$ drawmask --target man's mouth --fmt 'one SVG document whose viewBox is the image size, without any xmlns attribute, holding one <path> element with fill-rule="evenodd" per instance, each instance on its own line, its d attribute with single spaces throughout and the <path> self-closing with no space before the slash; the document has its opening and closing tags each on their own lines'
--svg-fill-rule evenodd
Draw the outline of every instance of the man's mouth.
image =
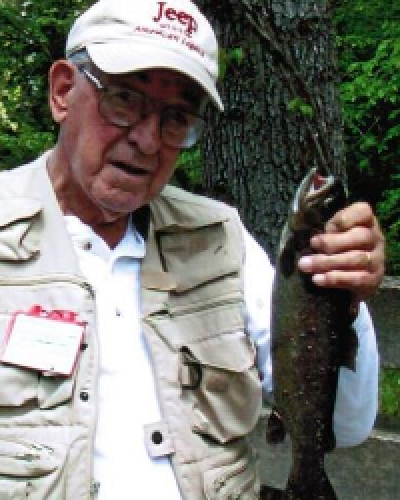
<svg viewBox="0 0 400 500">
<path fill-rule="evenodd" d="M 144 176 L 149 175 L 149 171 L 139 167 L 135 167 L 122 162 L 113 162 L 112 165 L 122 171 L 130 175 L 135 175 Z"/>
</svg>

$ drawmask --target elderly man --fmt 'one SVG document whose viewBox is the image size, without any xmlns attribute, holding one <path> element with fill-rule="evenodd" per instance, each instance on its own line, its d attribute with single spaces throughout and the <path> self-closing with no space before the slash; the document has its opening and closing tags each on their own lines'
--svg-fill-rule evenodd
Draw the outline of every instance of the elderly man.
<svg viewBox="0 0 400 500">
<path fill-rule="evenodd" d="M 235 211 L 221 203 L 192 195 L 167 185 L 181 149 L 195 144 L 204 126 L 203 111 L 208 101 L 221 110 L 222 104 L 215 85 L 217 76 L 217 42 L 208 21 L 189 0 L 166 1 L 101 0 L 76 20 L 67 40 L 66 59 L 54 62 L 49 73 L 51 112 L 60 129 L 56 146 L 33 163 L 1 174 L 0 258 L 3 353 L 0 368 L 0 498 L 106 500 L 128 498 L 198 499 L 259 498 L 260 488 L 255 461 L 245 439 L 258 419 L 261 402 L 261 381 L 266 392 L 272 391 L 269 331 L 269 308 L 273 271 L 266 255 L 242 227 Z M 339 286 L 352 290 L 360 311 L 355 323 L 359 341 L 356 372 L 341 372 L 334 418 L 337 444 L 351 446 L 366 438 L 375 420 L 377 392 L 377 353 L 373 328 L 363 300 L 376 290 L 383 275 L 383 238 L 368 204 L 355 204 L 336 214 L 328 224 L 326 232 L 311 241 L 317 253 L 298 263 L 322 288 Z"/>
</svg>

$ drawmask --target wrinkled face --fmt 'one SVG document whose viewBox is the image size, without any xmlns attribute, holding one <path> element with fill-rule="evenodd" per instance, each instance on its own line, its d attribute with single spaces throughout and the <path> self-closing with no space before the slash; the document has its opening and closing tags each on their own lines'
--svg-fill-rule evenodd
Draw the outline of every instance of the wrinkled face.
<svg viewBox="0 0 400 500">
<path fill-rule="evenodd" d="M 99 90 L 84 75 L 74 68 L 74 83 L 65 98 L 66 111 L 60 115 L 52 114 L 61 125 L 58 146 L 61 152 L 59 156 L 63 159 L 56 168 L 63 168 L 64 177 L 68 184 L 68 199 L 64 201 L 64 206 L 69 201 L 75 205 L 73 213 L 80 216 L 76 209 L 77 204 L 85 213 L 84 219 L 91 215 L 96 216 L 96 210 L 105 220 L 111 220 L 127 214 L 144 205 L 157 195 L 171 177 L 179 152 L 178 148 L 166 145 L 160 138 L 160 114 L 159 109 L 147 114 L 136 124 L 127 128 L 119 127 L 108 122 L 98 111 Z M 203 96 L 198 86 L 184 76 L 170 70 L 155 69 L 122 75 L 111 75 L 97 74 L 103 86 L 116 85 L 137 90 L 168 105 L 176 106 L 195 113 Z"/>
</svg>

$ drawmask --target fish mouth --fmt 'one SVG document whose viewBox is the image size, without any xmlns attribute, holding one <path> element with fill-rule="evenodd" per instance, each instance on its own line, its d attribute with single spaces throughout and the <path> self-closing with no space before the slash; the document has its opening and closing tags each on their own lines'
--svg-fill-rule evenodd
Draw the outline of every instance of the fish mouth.
<svg viewBox="0 0 400 500">
<path fill-rule="evenodd" d="M 330 175 L 326 177 L 322 176 L 317 172 L 317 167 L 311 169 L 307 176 L 303 180 L 299 187 L 293 202 L 293 211 L 298 212 L 301 207 L 305 204 L 310 207 L 319 203 L 320 200 L 329 197 L 329 193 L 336 187 L 336 180 L 334 176 Z"/>
<path fill-rule="evenodd" d="M 133 166 L 127 163 L 125 163 L 121 161 L 115 161 L 110 164 L 116 168 L 131 176 L 146 176 L 150 174 L 150 171 L 140 167 Z"/>
</svg>

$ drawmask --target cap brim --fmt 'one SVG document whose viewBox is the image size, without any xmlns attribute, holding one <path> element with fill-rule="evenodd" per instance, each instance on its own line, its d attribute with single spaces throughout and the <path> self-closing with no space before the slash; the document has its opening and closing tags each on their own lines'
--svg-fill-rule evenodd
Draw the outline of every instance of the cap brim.
<svg viewBox="0 0 400 500">
<path fill-rule="evenodd" d="M 186 75 L 196 81 L 205 91 L 220 110 L 223 111 L 224 107 L 213 80 L 209 73 L 202 69 L 201 65 L 196 63 L 192 58 L 187 58 L 182 54 L 168 48 L 159 47 L 159 44 L 153 46 L 147 42 L 142 45 L 136 42 L 134 46 L 128 43 L 110 41 L 106 43 L 96 43 L 88 44 L 86 48 L 89 55 L 96 66 L 106 73 L 113 74 L 117 74 L 153 68 L 162 68 L 175 70 Z"/>
</svg>

